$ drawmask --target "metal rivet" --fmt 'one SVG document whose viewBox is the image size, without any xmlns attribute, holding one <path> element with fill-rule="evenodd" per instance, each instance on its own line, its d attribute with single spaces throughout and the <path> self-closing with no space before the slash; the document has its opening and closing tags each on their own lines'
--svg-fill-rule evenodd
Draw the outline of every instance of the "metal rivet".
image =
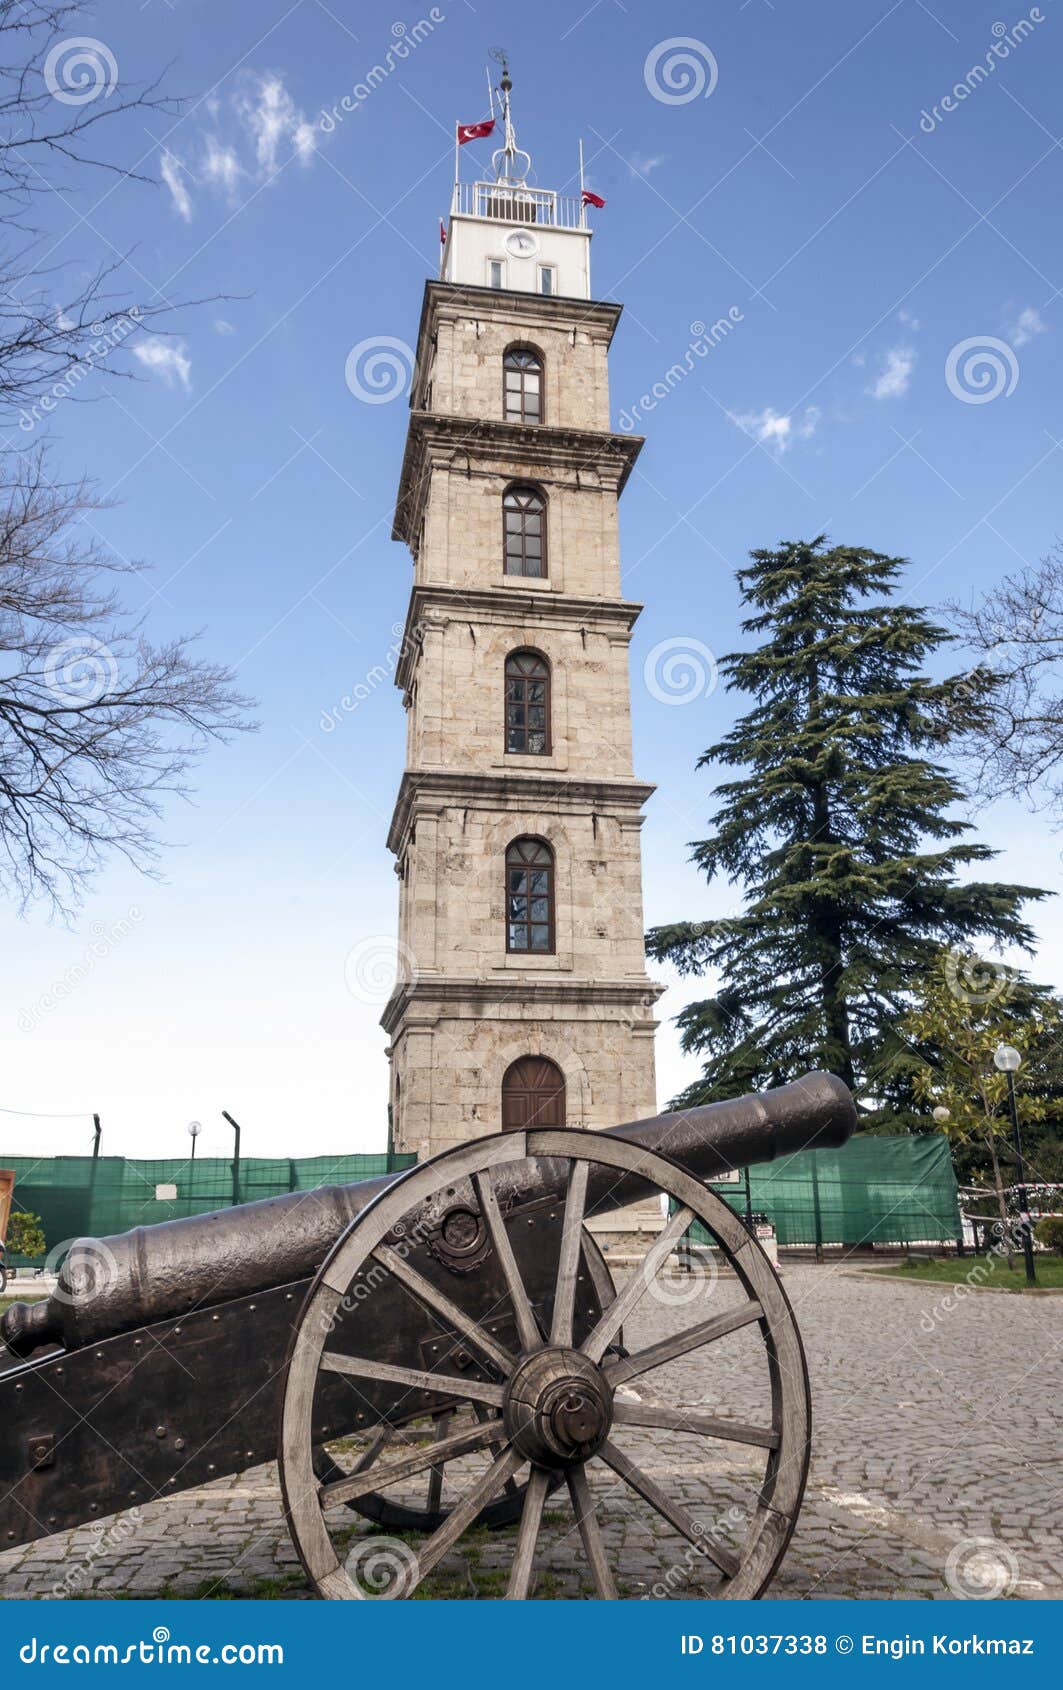
<svg viewBox="0 0 1063 1690">
<path fill-rule="evenodd" d="M 253 1458 L 253 1451 L 249 1450 L 245 1452 L 245 1457 L 249 1460 Z"/>
<path fill-rule="evenodd" d="M 99 1507 L 97 1503 L 94 1502 L 90 1504 L 90 1512 L 97 1512 Z"/>
<path fill-rule="evenodd" d="M 158 1438 L 164 1438 L 166 1435 L 166 1428 L 162 1424 L 155 1427 L 155 1436 Z"/>
<path fill-rule="evenodd" d="M 214 1322 L 218 1322 L 220 1318 L 219 1314 L 215 1314 L 211 1317 Z"/>
<path fill-rule="evenodd" d="M 175 1450 L 180 1451 L 186 1447 L 184 1438 L 177 1438 L 174 1443 Z"/>
<path fill-rule="evenodd" d="M 208 1465 L 207 1471 L 212 1473 L 216 1471 L 215 1464 L 212 1463 Z"/>
</svg>

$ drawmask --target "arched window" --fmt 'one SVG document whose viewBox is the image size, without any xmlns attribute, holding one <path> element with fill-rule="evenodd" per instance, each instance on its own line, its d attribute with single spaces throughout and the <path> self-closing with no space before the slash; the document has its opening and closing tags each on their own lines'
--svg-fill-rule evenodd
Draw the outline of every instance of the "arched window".
<svg viewBox="0 0 1063 1690">
<path fill-rule="evenodd" d="M 541 578 L 546 576 L 546 501 L 542 493 L 531 485 L 513 485 L 506 490 L 503 499 L 504 533 L 504 570 L 505 574 Z"/>
<path fill-rule="evenodd" d="M 506 851 L 506 898 L 507 948 L 508 952 L 548 954 L 554 951 L 554 858 L 550 847 L 539 839 L 524 837 L 512 842 Z"/>
<path fill-rule="evenodd" d="M 504 378 L 503 411 L 504 419 L 521 423 L 541 423 L 543 419 L 542 392 L 542 361 L 537 353 L 527 347 L 512 347 L 504 354 Z"/>
<path fill-rule="evenodd" d="M 505 749 L 507 753 L 531 755 L 550 753 L 550 669 L 546 660 L 534 651 L 515 651 L 508 656 L 505 663 Z"/>
<path fill-rule="evenodd" d="M 566 1117 L 565 1081 L 560 1069 L 548 1058 L 529 1056 L 517 1060 L 507 1069 L 502 1082 L 502 1130 L 516 1130 L 535 1127 L 560 1127 L 565 1125 Z"/>
</svg>

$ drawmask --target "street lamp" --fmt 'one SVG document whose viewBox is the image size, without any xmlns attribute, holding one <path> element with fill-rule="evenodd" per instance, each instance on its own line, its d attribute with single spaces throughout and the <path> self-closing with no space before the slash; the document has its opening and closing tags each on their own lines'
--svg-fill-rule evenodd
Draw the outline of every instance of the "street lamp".
<svg viewBox="0 0 1063 1690">
<path fill-rule="evenodd" d="M 947 1106 L 939 1104 L 932 1109 L 932 1119 L 939 1125 L 943 1126 L 951 1118 L 950 1111 Z"/>
<path fill-rule="evenodd" d="M 193 1120 L 189 1124 L 187 1129 L 192 1140 L 192 1144 L 191 1159 L 195 1160 L 196 1146 L 196 1141 L 202 1130 L 202 1124 L 197 1120 Z"/>
<path fill-rule="evenodd" d="M 997 1070 L 1006 1074 L 1015 1161 L 1014 1173 L 1020 1210 L 1026 1283 L 1030 1286 L 1036 1285 L 1031 1222 L 1028 1205 L 1022 1146 L 1015 1096 L 1014 1076 L 1021 1064 L 1021 1053 L 1013 1046 L 1001 1042 L 994 1052 L 993 1061 Z"/>
</svg>

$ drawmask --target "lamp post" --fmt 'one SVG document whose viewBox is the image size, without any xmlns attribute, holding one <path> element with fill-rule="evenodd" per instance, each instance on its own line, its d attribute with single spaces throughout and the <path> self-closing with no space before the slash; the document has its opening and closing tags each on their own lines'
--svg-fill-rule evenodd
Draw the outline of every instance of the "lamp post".
<svg viewBox="0 0 1063 1690">
<path fill-rule="evenodd" d="M 1022 1146 L 1015 1095 L 1014 1076 L 1021 1064 L 1021 1054 L 1015 1047 L 1001 1042 L 993 1053 L 994 1066 L 1007 1077 L 1008 1093 L 1014 1152 L 1014 1173 L 1020 1210 L 1026 1283 L 1030 1287 L 1036 1284 L 1031 1225 L 1028 1204 Z"/>
<path fill-rule="evenodd" d="M 944 1131 L 951 1117 L 951 1112 L 948 1107 L 942 1104 L 937 1104 L 931 1111 L 933 1122 Z M 960 1229 L 957 1241 L 957 1255 L 962 1257 L 965 1253 L 963 1233 L 963 1218 L 961 1212 L 960 1221 Z M 977 1255 L 977 1232 L 974 1228 L 975 1252 Z"/>
<path fill-rule="evenodd" d="M 191 1159 L 194 1160 L 196 1152 L 196 1141 L 202 1130 L 202 1124 L 197 1120 L 192 1120 L 188 1126 L 188 1132 L 192 1140 Z"/>
</svg>

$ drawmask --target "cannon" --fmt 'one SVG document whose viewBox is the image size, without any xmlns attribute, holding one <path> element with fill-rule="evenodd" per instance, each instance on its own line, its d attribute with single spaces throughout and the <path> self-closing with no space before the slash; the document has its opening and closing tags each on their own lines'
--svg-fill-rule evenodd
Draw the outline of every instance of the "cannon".
<svg viewBox="0 0 1063 1690">
<path fill-rule="evenodd" d="M 786 1550 L 801 1502 L 809 1456 L 810 1401 L 806 1365 L 793 1314 L 774 1269 L 741 1218 L 704 1182 L 798 1151 L 844 1144 L 857 1122 L 851 1094 L 834 1076 L 818 1073 L 775 1090 L 595 1132 L 535 1126 L 466 1143 L 394 1176 L 296 1194 L 70 1245 L 54 1294 L 36 1305 L 12 1304 L 0 1321 L 12 1364 L 0 1373 L 0 1549 L 33 1540 L 277 1459 L 288 1528 L 315 1593 L 330 1599 L 371 1595 L 348 1547 L 352 1510 L 402 1538 L 390 1595 L 410 1596 L 467 1530 L 516 1528 L 506 1595 L 524 1599 L 535 1587 L 536 1549 L 549 1496 L 570 1501 L 592 1589 L 604 1599 L 618 1595 L 589 1474 L 596 1468 L 667 1523 L 722 1599 L 761 1596 Z M 748 1498 L 721 1511 L 710 1483 L 704 1505 L 675 1495 L 631 1453 L 630 1437 L 668 1447 L 670 1472 L 716 1473 L 731 1498 L 745 1484 Z M 654 1224 L 616 1281 L 596 1238 L 619 1212 L 657 1195 Z M 762 1405 L 749 1420 L 712 1403 L 715 1345 L 741 1344 L 741 1400 Z M 661 1272 L 696 1222 L 713 1245 L 691 1280 Z M 661 1336 L 639 1337 L 648 1301 Z"/>
</svg>

